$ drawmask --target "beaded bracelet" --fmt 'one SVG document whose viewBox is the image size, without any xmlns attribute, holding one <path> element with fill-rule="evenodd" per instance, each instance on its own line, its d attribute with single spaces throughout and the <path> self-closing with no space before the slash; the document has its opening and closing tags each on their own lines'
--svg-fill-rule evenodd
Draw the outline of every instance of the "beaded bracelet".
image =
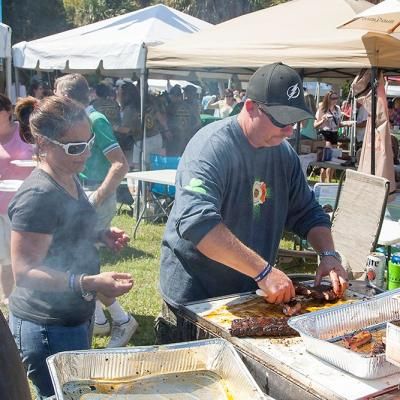
<svg viewBox="0 0 400 400">
<path fill-rule="evenodd" d="M 268 263 L 267 263 L 263 270 L 255 277 L 253 278 L 255 282 L 258 282 L 265 278 L 271 271 L 272 270 L 272 266 Z"/>
</svg>

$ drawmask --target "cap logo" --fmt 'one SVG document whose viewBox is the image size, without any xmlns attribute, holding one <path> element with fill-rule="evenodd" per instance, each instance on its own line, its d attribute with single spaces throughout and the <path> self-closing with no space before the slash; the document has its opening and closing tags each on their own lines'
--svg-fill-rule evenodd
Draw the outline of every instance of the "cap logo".
<svg viewBox="0 0 400 400">
<path fill-rule="evenodd" d="M 289 100 L 294 99 L 300 96 L 300 91 L 299 84 L 297 83 L 294 85 L 290 86 L 287 90 L 288 101 Z"/>
</svg>

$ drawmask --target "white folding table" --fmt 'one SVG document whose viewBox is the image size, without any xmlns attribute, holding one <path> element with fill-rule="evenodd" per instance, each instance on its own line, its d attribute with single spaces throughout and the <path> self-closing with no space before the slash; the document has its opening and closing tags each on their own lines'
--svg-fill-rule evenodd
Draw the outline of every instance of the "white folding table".
<svg viewBox="0 0 400 400">
<path fill-rule="evenodd" d="M 136 238 L 136 233 L 141 221 L 143 220 L 146 211 L 148 200 L 148 195 L 149 191 L 148 185 L 152 183 L 168 185 L 171 186 L 175 186 L 176 170 L 172 169 L 165 169 L 163 170 L 155 170 L 145 171 L 131 172 L 125 175 L 128 181 L 128 186 L 134 186 L 134 181 L 138 181 L 143 183 L 143 206 L 138 217 L 136 224 L 134 228 L 133 237 Z M 167 217 L 167 210 L 163 208 L 160 203 L 161 208 Z"/>
</svg>

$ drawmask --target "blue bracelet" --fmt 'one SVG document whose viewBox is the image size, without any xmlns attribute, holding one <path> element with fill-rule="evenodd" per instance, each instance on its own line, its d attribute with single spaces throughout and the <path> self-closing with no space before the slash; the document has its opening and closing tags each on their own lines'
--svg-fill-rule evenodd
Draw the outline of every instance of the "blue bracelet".
<svg viewBox="0 0 400 400">
<path fill-rule="evenodd" d="M 72 273 L 69 272 L 69 280 L 68 285 L 70 290 L 74 292 L 75 292 L 75 277 L 76 275 Z"/>
<path fill-rule="evenodd" d="M 263 270 L 254 278 L 253 278 L 255 282 L 258 282 L 265 278 L 271 271 L 272 270 L 272 266 L 268 263 L 267 263 Z"/>
</svg>

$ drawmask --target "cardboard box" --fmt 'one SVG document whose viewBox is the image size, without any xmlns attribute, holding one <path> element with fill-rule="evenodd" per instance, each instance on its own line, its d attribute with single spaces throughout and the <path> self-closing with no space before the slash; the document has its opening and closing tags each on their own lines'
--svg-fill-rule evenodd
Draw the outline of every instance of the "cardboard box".
<svg viewBox="0 0 400 400">
<path fill-rule="evenodd" d="M 323 140 L 316 140 L 312 141 L 312 152 L 315 153 L 317 152 L 317 148 L 321 147 L 325 147 L 325 141 Z"/>
<path fill-rule="evenodd" d="M 308 154 L 312 152 L 312 145 L 313 141 L 311 140 L 306 139 L 302 139 L 301 141 L 300 139 L 300 154 Z"/>
</svg>

